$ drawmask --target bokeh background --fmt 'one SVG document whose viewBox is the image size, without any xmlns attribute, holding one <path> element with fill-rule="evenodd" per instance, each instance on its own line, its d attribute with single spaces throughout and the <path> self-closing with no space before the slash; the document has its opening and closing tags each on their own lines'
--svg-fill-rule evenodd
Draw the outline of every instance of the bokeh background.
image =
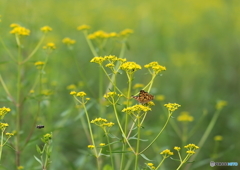
<svg viewBox="0 0 240 170">
<path fill-rule="evenodd" d="M 44 111 L 44 122 L 38 122 L 45 124 L 46 128 L 41 131 L 36 131 L 34 137 L 39 139 L 41 135 L 50 131 L 54 132 L 54 149 L 52 169 L 79 169 L 83 167 L 91 169 L 91 165 L 87 165 L 91 159 L 87 156 L 83 156 L 88 143 L 82 131 L 77 111 L 73 109 L 75 104 L 66 87 L 73 83 L 77 84 L 83 80 L 78 71 L 89 81 L 79 90 L 84 90 L 92 97 L 97 94 L 99 89 L 96 85 L 98 81 L 97 65 L 89 62 L 93 56 L 81 32 L 77 31 L 77 26 L 84 24 L 92 26 L 90 32 L 101 30 L 108 32 L 119 32 L 126 28 L 134 29 L 134 33 L 129 38 L 129 47 L 125 55 L 128 60 L 136 62 L 142 66 L 152 61 L 156 61 L 167 67 L 167 71 L 157 78 L 152 90 L 153 95 L 161 94 L 165 96 L 165 103 L 174 102 L 181 104 L 181 111 L 187 111 L 195 118 L 189 128 L 193 127 L 206 109 L 208 114 L 199 130 L 189 141 L 189 143 L 198 143 L 215 110 L 216 100 L 225 100 L 229 103 L 222 112 L 215 126 L 196 161 L 200 161 L 209 158 L 214 147 L 214 135 L 223 135 L 223 140 L 220 145 L 221 156 L 215 161 L 224 162 L 240 162 L 239 128 L 240 110 L 239 106 L 240 96 L 240 55 L 240 0 L 213 0 L 209 1 L 187 0 L 156 1 L 128 0 L 115 1 L 105 0 L 71 0 L 67 1 L 61 0 L 0 0 L 0 13 L 1 17 L 0 34 L 6 45 L 14 51 L 16 47 L 13 36 L 9 34 L 11 23 L 17 23 L 31 30 L 31 34 L 26 40 L 26 53 L 35 46 L 40 36 L 39 29 L 43 26 L 48 25 L 54 29 L 47 37 L 46 42 L 52 42 L 56 43 L 57 48 L 51 57 L 46 72 L 46 77 L 50 84 L 55 82 L 55 92 Z M 0 49 L 0 71 L 10 89 L 14 91 L 16 70 L 8 57 L 1 44 Z M 41 140 L 33 140 L 23 153 L 22 164 L 25 168 L 38 165 L 32 156 L 36 154 L 35 144 L 41 144 Z M 158 150 L 165 146 L 172 147 L 181 143 L 170 127 L 159 142 Z M 149 130 L 154 130 L 161 127 L 157 119 L 162 112 L 157 110 L 161 106 L 155 106 L 155 110 L 147 120 Z M 73 51 L 69 52 L 61 42 L 66 36 L 76 40 Z M 135 83 L 145 83 L 149 81 L 145 71 L 138 72 L 134 78 Z M 30 112 L 25 106 L 26 115 L 23 122 L 26 131 L 35 108 L 32 103 Z M 3 165 L 14 160 L 14 151 L 6 149 L 7 154 L 3 156 Z M 11 107 L 10 103 L 5 100 L 6 95 L 0 86 L 1 106 Z M 36 70 L 30 67 L 26 75 L 34 79 Z M 41 49 L 31 61 L 33 63 L 41 58 L 43 53 Z M 161 150 L 147 153 L 149 157 L 154 158 Z M 195 169 L 204 169 L 209 168 L 209 162 L 205 163 Z M 10 122 L 12 117 L 8 117 L 6 121 Z M 126 82 L 122 81 L 123 86 L 126 86 Z"/>
</svg>

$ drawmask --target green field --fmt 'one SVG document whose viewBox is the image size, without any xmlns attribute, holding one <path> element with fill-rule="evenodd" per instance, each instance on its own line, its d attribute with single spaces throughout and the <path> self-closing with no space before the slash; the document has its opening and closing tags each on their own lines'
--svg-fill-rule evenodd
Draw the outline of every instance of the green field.
<svg viewBox="0 0 240 170">
<path fill-rule="evenodd" d="M 108 146 L 103 148 L 103 154 L 98 160 L 100 170 L 112 170 L 110 156 L 113 159 L 115 170 L 144 170 L 150 169 L 146 164 L 151 162 L 156 166 L 160 163 L 163 157 L 159 153 L 166 149 L 170 149 L 175 154 L 165 160 L 159 170 L 177 169 L 179 164 L 177 151 L 173 149 L 176 145 L 182 148 L 189 143 L 197 145 L 201 144 L 200 149 L 196 151 L 194 159 L 183 165 L 182 169 L 210 169 L 210 161 L 221 162 L 240 162 L 239 128 L 240 110 L 239 104 L 240 96 L 240 0 L 219 0 L 203 1 L 183 0 L 161 1 L 152 0 L 146 1 L 128 0 L 116 1 L 101 0 L 97 1 L 77 0 L 64 1 L 58 0 L 0 0 L 0 108 L 6 107 L 12 109 L 1 121 L 3 127 L 5 122 L 9 124 L 4 132 L 16 132 L 0 150 L 0 170 L 14 170 L 23 166 L 24 170 L 43 169 L 33 156 L 40 158 L 40 154 L 36 151 L 36 144 L 41 150 L 45 143 L 40 139 L 47 133 L 52 134 L 51 152 L 50 163 L 47 169 L 88 170 L 97 169 L 96 159 L 93 155 L 95 150 L 87 147 L 92 144 L 89 134 L 89 129 L 84 108 L 69 93 L 73 90 L 77 92 L 84 91 L 90 99 L 86 105 L 90 121 L 101 116 L 116 124 L 111 129 L 109 137 L 112 142 L 118 142 L 110 145 L 114 152 L 109 156 Z M 129 96 L 136 95 L 142 88 L 155 96 L 154 103 L 140 128 L 141 132 L 140 150 L 144 149 L 155 137 L 163 127 L 167 119 L 167 110 L 163 105 L 169 103 L 177 103 L 181 105 L 173 114 L 163 132 L 153 145 L 143 153 L 147 158 L 139 156 L 137 169 L 135 165 L 136 159 L 127 144 L 122 148 L 122 134 L 118 127 L 116 118 L 111 104 L 107 103 L 103 96 L 107 90 L 120 92 L 124 95 L 116 105 L 120 120 L 124 125 L 125 113 L 121 112 L 127 106 L 132 106 L 139 103 Z M 140 65 L 142 69 L 138 70 L 133 70 L 134 74 L 130 83 L 123 68 L 116 75 L 117 89 L 114 85 L 108 88 L 110 83 L 108 77 L 114 76 L 107 67 L 108 75 L 106 75 L 98 64 L 90 62 L 93 57 L 114 55 Z M 156 61 L 167 69 L 157 75 L 151 88 L 149 84 L 152 77 L 144 65 Z M 93 46 L 92 50 L 83 33 L 90 34 L 100 30 L 109 33 L 115 32 L 119 36 L 107 38 L 89 39 Z M 106 136 L 100 128 L 91 123 L 94 138 L 96 143 L 108 143 Z M 31 31 L 29 35 L 17 37 L 10 33 L 13 22 Z M 186 122 L 177 121 L 181 112 L 188 112 L 194 120 Z M 68 46 L 61 41 L 67 36 L 77 42 Z M 220 109 L 215 109 L 218 101 L 226 101 L 227 105 Z M 49 42 L 55 44 L 56 49 L 42 49 Z M 76 29 L 83 24 L 89 25 L 90 29 L 86 31 Z M 130 29 L 134 32 L 127 36 L 119 34 L 126 29 Z M 52 31 L 44 33 L 40 30 L 44 26 L 52 27 Z M 44 66 L 37 69 L 34 64 L 39 61 L 46 62 Z M 7 140 L 7 136 L 2 134 L 0 139 L 1 145 Z M 136 148 L 137 139 L 133 139 L 129 142 Z M 221 141 L 215 141 L 214 137 L 219 135 L 223 137 Z M 36 125 L 44 125 L 44 129 L 37 129 Z M 137 134 L 137 125 L 131 135 Z M 240 166 L 222 169 L 238 169 Z M 160 95 L 164 95 L 164 100 L 160 99 Z M 130 118 L 128 128 L 132 126 Z M 120 159 L 125 153 L 125 160 Z M 20 45 L 16 43 L 19 37 Z"/>
</svg>

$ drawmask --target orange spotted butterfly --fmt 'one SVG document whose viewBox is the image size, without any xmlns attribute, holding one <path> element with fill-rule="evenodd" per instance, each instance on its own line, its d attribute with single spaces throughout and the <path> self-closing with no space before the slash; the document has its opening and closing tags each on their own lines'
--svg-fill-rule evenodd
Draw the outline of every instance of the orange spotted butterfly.
<svg viewBox="0 0 240 170">
<path fill-rule="evenodd" d="M 150 94 L 149 93 L 144 91 L 145 90 L 140 90 L 139 95 L 137 96 L 131 96 L 142 104 L 148 103 L 149 102 L 154 99 L 154 96 Z"/>
</svg>

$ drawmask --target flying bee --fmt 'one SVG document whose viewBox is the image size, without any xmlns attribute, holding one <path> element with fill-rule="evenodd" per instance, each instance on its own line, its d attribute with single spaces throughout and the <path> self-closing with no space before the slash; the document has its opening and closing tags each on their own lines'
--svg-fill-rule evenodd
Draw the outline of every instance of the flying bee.
<svg viewBox="0 0 240 170">
<path fill-rule="evenodd" d="M 44 125 L 37 125 L 36 128 L 40 129 L 44 128 Z"/>
</svg>

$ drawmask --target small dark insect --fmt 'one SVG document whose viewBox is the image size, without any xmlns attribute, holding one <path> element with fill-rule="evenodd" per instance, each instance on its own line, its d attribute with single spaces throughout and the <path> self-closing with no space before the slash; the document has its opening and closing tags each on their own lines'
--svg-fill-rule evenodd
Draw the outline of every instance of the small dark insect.
<svg viewBox="0 0 240 170">
<path fill-rule="evenodd" d="M 36 128 L 40 129 L 44 128 L 44 125 L 37 125 Z"/>
<path fill-rule="evenodd" d="M 154 99 L 154 96 L 150 94 L 149 93 L 144 91 L 145 90 L 140 90 L 139 95 L 137 96 L 132 96 L 132 98 L 136 99 L 138 101 L 142 104 L 148 103 L 150 101 Z"/>
</svg>

